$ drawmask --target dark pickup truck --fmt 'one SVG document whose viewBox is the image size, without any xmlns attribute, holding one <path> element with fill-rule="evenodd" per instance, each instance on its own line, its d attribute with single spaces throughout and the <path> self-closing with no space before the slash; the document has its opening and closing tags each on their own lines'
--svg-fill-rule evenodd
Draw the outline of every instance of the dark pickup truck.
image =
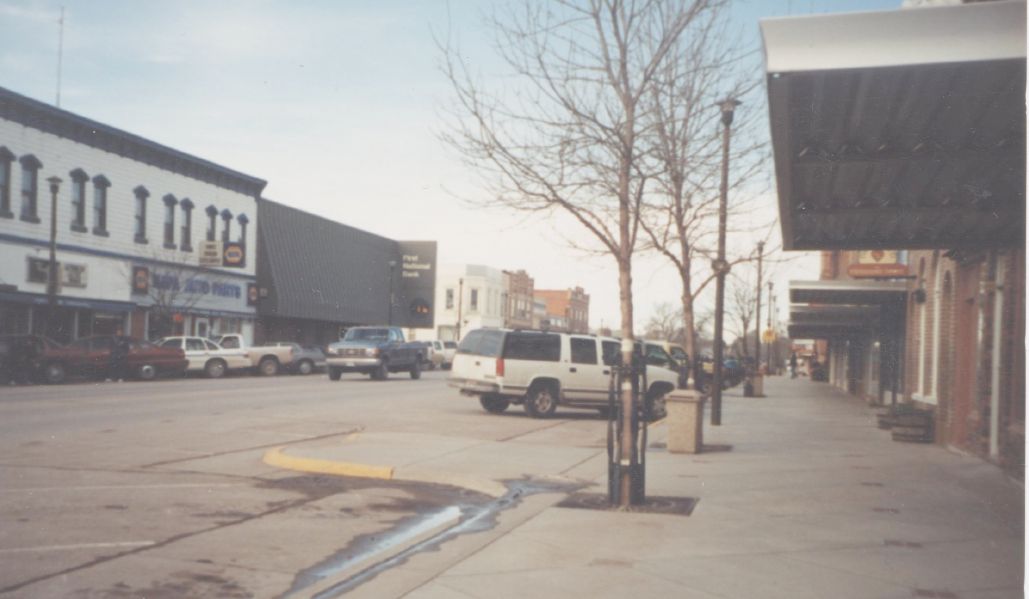
<svg viewBox="0 0 1029 599">
<path fill-rule="evenodd" d="M 348 329 L 341 341 L 328 345 L 326 352 L 326 365 L 329 378 L 334 381 L 339 380 L 343 372 L 357 372 L 370 375 L 374 380 L 385 380 L 390 372 L 409 372 L 412 379 L 420 378 L 422 364 L 425 357 L 425 347 L 419 343 L 407 343 L 401 329 L 397 327 L 371 327 L 363 326 Z"/>
</svg>

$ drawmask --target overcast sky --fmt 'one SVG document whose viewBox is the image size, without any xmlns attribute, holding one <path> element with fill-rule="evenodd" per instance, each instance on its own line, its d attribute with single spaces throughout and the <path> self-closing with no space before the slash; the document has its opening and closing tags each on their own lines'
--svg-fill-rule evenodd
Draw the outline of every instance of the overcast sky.
<svg viewBox="0 0 1029 599">
<path fill-rule="evenodd" d="M 591 325 L 619 326 L 617 271 L 611 258 L 588 258 L 569 248 L 565 240 L 578 234 L 556 219 L 527 221 L 502 212 L 487 212 L 460 199 L 481 197 L 483 192 L 475 178 L 439 140 L 441 108 L 452 95 L 439 69 L 433 34 L 452 32 L 466 59 L 484 74 L 500 74 L 481 15 L 494 3 L 466 0 L 357 1 L 213 1 L 81 0 L 24 2 L 0 0 L 0 86 L 51 104 L 56 100 L 58 20 L 63 5 L 65 22 L 61 108 L 269 181 L 265 197 L 391 238 L 438 240 L 440 263 L 473 263 L 530 272 L 539 288 L 584 287 L 591 296 Z M 900 0 L 756 0 L 736 2 L 733 20 L 750 46 L 761 48 L 757 20 L 762 17 L 896 8 Z M 678 301 L 678 280 L 672 269 L 656 259 L 641 259 L 635 265 L 636 328 L 641 330 L 657 303 Z M 777 290 L 785 291 L 787 279 L 817 279 L 817 258 L 797 254 L 794 261 L 778 268 Z M 776 213 L 774 190 L 757 200 L 768 216 Z M 749 248 L 755 240 L 738 238 L 729 243 Z M 780 317 L 787 297 L 779 295 Z M 765 113 L 764 105 L 743 107 Z"/>
</svg>

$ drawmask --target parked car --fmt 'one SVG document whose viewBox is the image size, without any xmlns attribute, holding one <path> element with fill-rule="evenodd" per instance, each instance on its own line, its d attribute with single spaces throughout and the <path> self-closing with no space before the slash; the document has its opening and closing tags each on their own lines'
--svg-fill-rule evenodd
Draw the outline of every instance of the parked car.
<svg viewBox="0 0 1029 599">
<path fill-rule="evenodd" d="M 443 341 L 443 356 L 442 367 L 444 370 L 448 370 L 452 367 L 454 359 L 455 358 L 458 346 L 457 342 L 453 341 Z"/>
<path fill-rule="evenodd" d="M 683 346 L 679 344 L 668 341 L 656 340 L 647 340 L 646 343 L 648 348 L 655 345 L 661 348 L 674 360 L 674 366 L 669 367 L 679 373 L 678 384 L 678 388 L 685 389 L 687 386 L 691 365 L 689 357 Z"/>
<path fill-rule="evenodd" d="M 279 341 L 266 344 L 282 347 L 289 347 L 292 351 L 292 361 L 284 365 L 288 371 L 298 374 L 306 375 L 325 368 L 326 364 L 326 357 L 324 353 L 321 349 L 314 347 L 306 347 L 294 342 Z"/>
<path fill-rule="evenodd" d="M 5 384 L 11 382 L 27 382 L 40 380 L 40 358 L 47 349 L 62 347 L 59 343 L 43 336 L 26 334 L 0 336 L 0 384 Z"/>
<path fill-rule="evenodd" d="M 289 364 L 293 361 L 292 347 L 272 345 L 248 346 L 244 337 L 239 334 L 226 334 L 215 340 L 224 349 L 238 349 L 245 350 L 250 359 L 251 365 L 260 375 L 271 376 L 276 375 L 284 365 Z"/>
<path fill-rule="evenodd" d="M 444 346 L 444 342 L 436 340 L 422 342 L 426 350 L 426 354 L 424 358 L 424 365 L 431 370 L 438 368 L 444 368 L 449 367 L 449 362 L 446 355 L 446 350 Z"/>
<path fill-rule="evenodd" d="M 84 376 L 96 379 L 125 375 L 142 380 L 151 380 L 160 375 L 180 376 L 185 373 L 188 364 L 183 349 L 161 347 L 145 340 L 122 336 L 95 336 L 76 340 L 65 346 L 47 347 L 39 358 L 41 378 L 47 383 L 58 384 L 74 376 Z M 124 373 L 113 372 L 112 353 L 116 351 L 124 351 Z"/>
<path fill-rule="evenodd" d="M 238 349 L 225 349 L 213 341 L 201 337 L 185 336 L 183 337 L 167 337 L 154 342 L 162 347 L 177 349 L 182 349 L 188 362 L 187 372 L 203 372 L 208 378 L 221 378 L 227 371 L 246 369 L 250 368 L 251 364 L 250 358 L 246 351 Z"/>
<path fill-rule="evenodd" d="M 490 413 L 502 413 L 512 404 L 522 404 L 529 415 L 538 418 L 550 417 L 559 405 L 577 408 L 591 408 L 606 413 L 609 403 L 609 390 L 612 367 L 620 360 L 621 342 L 613 338 L 538 331 L 495 329 L 478 329 L 469 332 L 458 347 L 449 383 L 463 394 L 478 397 L 483 408 Z M 646 347 L 648 389 L 645 394 L 647 411 L 653 418 L 663 414 L 663 397 L 677 386 L 678 373 L 666 366 L 674 362 L 659 346 Z"/>
<path fill-rule="evenodd" d="M 419 379 L 426 349 L 418 342 L 407 343 L 400 327 L 374 327 L 363 326 L 349 328 L 341 341 L 329 345 L 326 352 L 326 360 L 329 379 L 339 381 L 343 372 L 358 372 L 369 375 L 376 380 L 385 380 L 390 372 L 408 371 L 412 379 Z"/>
</svg>

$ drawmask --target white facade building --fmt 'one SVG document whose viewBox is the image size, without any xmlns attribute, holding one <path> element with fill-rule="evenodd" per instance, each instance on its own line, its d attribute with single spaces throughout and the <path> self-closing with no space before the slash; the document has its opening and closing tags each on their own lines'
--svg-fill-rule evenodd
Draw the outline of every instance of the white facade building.
<svg viewBox="0 0 1029 599">
<path fill-rule="evenodd" d="M 504 313 L 507 300 L 502 270 L 482 265 L 445 265 L 439 268 L 436 285 L 435 313 L 434 317 L 438 338 L 442 340 L 459 340 L 470 330 L 486 327 L 502 327 L 504 323 Z"/>
<path fill-rule="evenodd" d="M 172 334 L 210 335 L 237 331 L 251 338 L 255 319 L 257 202 L 265 182 L 0 88 L 0 333 L 41 333 L 66 341 L 87 335 L 122 333 L 143 338 Z M 56 198 L 56 259 L 59 276 L 55 314 L 49 314 L 47 290 L 52 204 L 49 177 L 61 178 Z"/>
</svg>

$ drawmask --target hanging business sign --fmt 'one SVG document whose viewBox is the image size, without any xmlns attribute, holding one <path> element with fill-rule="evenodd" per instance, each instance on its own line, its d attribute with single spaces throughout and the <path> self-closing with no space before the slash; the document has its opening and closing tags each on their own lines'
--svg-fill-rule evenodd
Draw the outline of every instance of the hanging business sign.
<svg viewBox="0 0 1029 599">
<path fill-rule="evenodd" d="M 222 266 L 236 268 L 241 268 L 245 266 L 245 253 L 244 246 L 238 242 L 224 242 L 222 256 L 223 257 Z"/>
<path fill-rule="evenodd" d="M 857 251 L 857 262 L 848 265 L 848 275 L 854 278 L 887 278 L 902 277 L 908 274 L 908 266 L 900 262 L 900 253 L 894 250 Z"/>
<path fill-rule="evenodd" d="M 149 268 L 142 266 L 132 266 L 131 285 L 131 293 L 134 295 L 145 295 L 149 293 L 149 282 L 150 284 Z"/>
<path fill-rule="evenodd" d="M 247 283 L 247 306 L 257 306 L 259 298 L 258 286 L 254 283 Z"/>
</svg>

